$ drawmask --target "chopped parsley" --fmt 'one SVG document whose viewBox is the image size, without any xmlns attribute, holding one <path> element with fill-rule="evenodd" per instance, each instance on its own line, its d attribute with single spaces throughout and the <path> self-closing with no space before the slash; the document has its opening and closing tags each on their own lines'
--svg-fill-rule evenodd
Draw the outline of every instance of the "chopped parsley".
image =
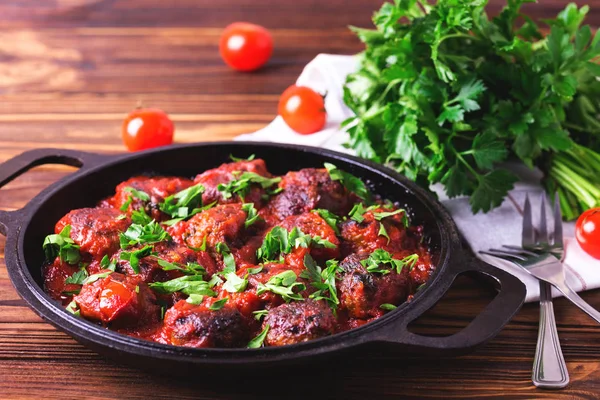
<svg viewBox="0 0 600 400">
<path fill-rule="evenodd" d="M 143 207 L 141 209 L 135 210 L 131 213 L 131 219 L 134 224 L 143 225 L 147 225 L 151 223 L 152 222 L 152 218 L 148 215 Z"/>
<path fill-rule="evenodd" d="M 67 311 L 75 316 L 80 316 L 80 311 L 78 308 L 77 303 L 73 300 L 65 307 L 66 311 Z"/>
<path fill-rule="evenodd" d="M 294 291 L 295 288 L 299 293 L 307 288 L 303 283 L 296 282 L 297 276 L 292 270 L 288 270 L 271 277 L 266 284 L 259 283 L 257 286 L 257 295 L 260 295 L 268 291 L 270 291 L 281 296 L 284 301 L 288 302 L 292 300 L 300 301 L 304 300 L 300 294 Z"/>
<path fill-rule="evenodd" d="M 217 294 L 210 289 L 209 282 L 204 281 L 202 275 L 188 275 L 177 278 L 164 282 L 153 282 L 149 284 L 149 287 L 156 292 L 160 294 L 169 294 L 177 292 L 181 292 L 188 295 L 196 294 L 197 295 L 214 296 Z"/>
<path fill-rule="evenodd" d="M 256 208 L 255 207 L 254 203 L 244 203 L 242 206 L 243 211 L 245 211 L 247 215 L 244 226 L 247 228 L 261 219 Z"/>
<path fill-rule="evenodd" d="M 256 311 L 253 312 L 255 320 L 259 321 L 263 318 L 268 314 L 268 310 L 265 309 Z"/>
<path fill-rule="evenodd" d="M 246 278 L 240 278 L 236 273 L 237 268 L 234 257 L 227 245 L 221 242 L 215 246 L 216 251 L 220 253 L 223 257 L 223 261 L 226 267 L 218 274 L 225 278 L 225 283 L 222 288 L 231 293 L 244 291 L 246 289 L 248 282 Z"/>
<path fill-rule="evenodd" d="M 101 265 L 103 269 L 107 269 L 113 271 L 113 273 L 116 269 L 116 261 L 113 260 L 108 257 L 108 255 L 105 255 L 100 262 L 100 266 Z"/>
<path fill-rule="evenodd" d="M 153 247 L 149 245 L 137 250 L 129 252 L 123 252 L 119 255 L 121 260 L 128 261 L 132 269 L 136 274 L 140 273 L 139 267 L 139 263 L 141 259 L 152 254 L 153 250 Z"/>
<path fill-rule="evenodd" d="M 177 270 L 187 275 L 202 275 L 206 274 L 205 268 L 197 263 L 189 262 L 185 265 L 169 262 L 163 259 L 156 257 L 157 263 L 164 271 L 168 271 Z"/>
<path fill-rule="evenodd" d="M 351 219 L 359 223 L 362 223 L 365 219 L 363 215 L 368 210 L 364 208 L 364 207 L 362 203 L 356 203 L 348 214 Z"/>
<path fill-rule="evenodd" d="M 398 307 L 392 304 L 386 303 L 384 303 L 380 305 L 380 309 L 386 310 L 387 311 L 391 311 L 397 308 Z"/>
<path fill-rule="evenodd" d="M 85 279 L 82 283 L 83 285 L 88 284 L 95 282 L 100 279 L 103 279 L 107 277 L 113 273 L 114 272 L 109 270 L 104 272 L 91 275 Z"/>
<path fill-rule="evenodd" d="M 72 265 L 78 264 L 81 259 L 80 251 L 80 246 L 75 244 L 75 243 L 70 237 L 71 225 L 66 225 L 59 234 L 53 234 L 46 236 L 46 237 L 43 243 L 43 249 L 45 253 L 46 260 L 50 262 L 54 261 L 58 256 L 62 261 Z"/>
<path fill-rule="evenodd" d="M 368 272 L 372 273 L 387 274 L 391 272 L 390 269 L 383 268 L 384 265 L 388 265 L 398 273 L 400 273 L 405 266 L 408 266 L 411 270 L 418 260 L 418 254 L 413 254 L 401 259 L 394 259 L 390 253 L 382 249 L 375 249 L 367 259 L 361 261 L 361 264 L 365 267 Z"/>
<path fill-rule="evenodd" d="M 130 225 L 126 232 L 120 234 L 120 247 L 123 249 L 139 244 L 151 244 L 161 242 L 170 239 L 170 236 L 158 222 L 152 220 L 151 222 L 145 225 L 135 224 Z"/>
<path fill-rule="evenodd" d="M 229 298 L 223 298 L 223 299 L 216 301 L 209 306 L 208 308 L 213 311 L 217 311 L 223 308 L 226 303 L 227 303 L 228 299 Z"/>
<path fill-rule="evenodd" d="M 315 209 L 311 211 L 317 214 L 326 221 L 329 226 L 333 229 L 337 236 L 338 235 L 341 234 L 337 225 L 340 219 L 338 216 L 328 210 L 324 209 Z"/>
<path fill-rule="evenodd" d="M 204 299 L 204 295 L 192 294 L 191 295 L 190 294 L 186 300 L 186 302 L 187 302 L 194 305 L 199 305 L 202 301 Z"/>
<path fill-rule="evenodd" d="M 390 238 L 384 225 L 382 224 L 384 223 L 380 223 L 380 227 L 378 232 L 378 236 L 382 236 L 386 238 L 387 238 L 387 243 L 389 243 L 391 239 Z"/>
<path fill-rule="evenodd" d="M 88 278 L 88 273 L 86 269 L 85 268 L 81 268 L 81 269 L 74 273 L 73 275 L 66 278 L 64 283 L 66 284 L 70 284 L 83 285 L 84 281 Z"/>
<path fill-rule="evenodd" d="M 404 227 L 408 227 L 410 224 L 407 215 L 406 210 L 402 209 L 399 209 L 394 211 L 388 212 L 373 212 L 374 218 L 378 221 L 380 221 L 385 218 L 396 215 L 400 213 L 403 213 L 402 220 Z"/>
<path fill-rule="evenodd" d="M 201 184 L 197 184 L 165 198 L 163 202 L 159 204 L 159 209 L 166 214 L 175 219 L 184 219 L 190 217 L 200 211 L 196 211 L 202 206 L 202 195 L 206 188 Z"/>
<path fill-rule="evenodd" d="M 371 196 L 369 191 L 363 181 L 357 177 L 349 173 L 339 169 L 334 165 L 330 163 L 323 163 L 328 172 L 330 177 L 334 181 L 339 181 L 347 190 L 356 194 L 360 198 L 365 201 L 369 201 Z"/>
<path fill-rule="evenodd" d="M 247 161 L 251 161 L 255 159 L 255 154 L 251 154 L 248 158 L 240 158 L 236 157 L 231 154 L 230 153 L 229 157 L 232 161 L 236 162 Z"/>
<path fill-rule="evenodd" d="M 247 347 L 253 349 L 262 347 L 267 335 L 270 328 L 271 327 L 267 324 L 263 330 L 254 338 L 248 343 Z"/>
<path fill-rule="evenodd" d="M 328 248 L 335 248 L 336 246 L 329 241 L 318 236 L 311 236 L 302 232 L 298 227 L 294 227 L 290 232 L 280 226 L 275 226 L 266 235 L 261 246 L 257 251 L 257 258 L 263 262 L 282 260 L 284 254 L 289 254 L 293 248 L 303 247 L 307 248 L 312 245 Z"/>
<path fill-rule="evenodd" d="M 306 268 L 300 275 L 300 277 L 310 280 L 313 287 L 318 290 L 308 297 L 315 300 L 325 300 L 334 311 L 340 303 L 337 295 L 336 283 L 336 279 L 338 279 L 338 274 L 341 270 L 337 260 L 333 259 L 326 262 L 326 268 L 322 269 L 308 253 L 304 259 L 304 264 Z"/>
<path fill-rule="evenodd" d="M 217 189 L 221 194 L 224 199 L 228 199 L 236 195 L 237 195 L 243 200 L 249 192 L 252 184 L 259 184 L 263 189 L 267 189 L 281 181 L 281 177 L 267 178 L 252 172 L 248 172 L 234 171 L 232 174 L 235 178 L 227 183 L 218 185 Z"/>
<path fill-rule="evenodd" d="M 143 201 L 150 201 L 151 199 L 150 195 L 143 191 L 135 189 L 136 188 L 130 187 L 126 187 L 123 192 L 129 193 L 134 197 Z"/>
</svg>

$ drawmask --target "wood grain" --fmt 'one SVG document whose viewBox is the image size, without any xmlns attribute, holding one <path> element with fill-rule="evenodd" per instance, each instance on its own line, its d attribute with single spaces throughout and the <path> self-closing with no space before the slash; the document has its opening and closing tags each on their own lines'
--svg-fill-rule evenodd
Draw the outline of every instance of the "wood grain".
<svg viewBox="0 0 600 400">
<path fill-rule="evenodd" d="M 378 0 L 285 1 L 281 0 L 126 0 L 5 0 L 0 3 L 0 162 L 32 148 L 59 147 L 104 152 L 121 152 L 120 128 L 124 115 L 139 102 L 167 110 L 175 121 L 177 142 L 224 140 L 261 128 L 274 117 L 279 94 L 294 81 L 306 63 L 319 53 L 354 54 L 362 46 L 347 29 L 348 24 L 369 27 L 371 13 L 382 3 Z M 107 361 L 36 317 L 13 290 L 4 265 L 4 238 L 0 237 L 0 398 L 191 398 L 215 399 L 236 398 L 334 398 L 353 399 L 376 398 L 598 398 L 600 394 L 600 327 L 562 298 L 555 302 L 560 338 L 571 377 L 569 388 L 554 393 L 533 388 L 530 378 L 537 333 L 539 306 L 529 303 L 497 337 L 472 355 L 442 360 L 415 360 L 396 355 L 355 354 L 345 362 L 331 365 L 327 374 L 319 375 L 307 369 L 304 377 L 296 376 L 274 382 L 246 380 L 242 377 L 206 378 L 183 381 L 152 375 Z M 216 47 L 223 26 L 237 20 L 247 20 L 270 27 L 277 45 L 269 67 L 255 74 L 238 74 L 223 66 Z M 410 328 L 422 334 L 449 334 L 463 328 L 487 303 L 492 295 L 477 282 L 462 277 L 443 301 Z M 58 166 L 37 167 L 0 190 L 0 210 L 17 210 L 49 184 L 72 172 L 73 168 Z M 552 17 L 568 2 L 545 0 L 540 4 L 528 4 L 524 9 L 538 19 Z M 590 1 L 589 24 L 600 26 L 600 0 Z M 583 293 L 586 300 L 600 309 L 600 290 Z M 502 2 L 491 1 L 487 10 L 496 15 Z"/>
</svg>

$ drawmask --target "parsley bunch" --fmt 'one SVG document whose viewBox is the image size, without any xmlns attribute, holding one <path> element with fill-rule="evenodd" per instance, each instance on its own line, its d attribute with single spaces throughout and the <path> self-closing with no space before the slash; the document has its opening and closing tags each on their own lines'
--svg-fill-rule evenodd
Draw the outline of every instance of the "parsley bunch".
<svg viewBox="0 0 600 400">
<path fill-rule="evenodd" d="M 538 167 L 544 174 L 544 184 L 549 192 L 558 191 L 563 212 L 567 219 L 575 218 L 581 210 L 600 204 L 600 80 L 600 67 L 595 61 L 600 54 L 600 35 L 592 36 L 590 26 L 581 26 L 589 7 L 570 4 L 553 20 L 544 21 L 551 29 L 545 38 L 535 21 L 520 13 L 521 5 L 529 0 L 511 0 L 497 17 L 489 19 L 484 10 L 487 0 L 441 0 L 433 4 L 418 0 L 397 0 L 383 5 L 373 18 L 376 30 L 352 28 L 366 45 L 358 71 L 348 76 L 344 89 L 344 101 L 356 115 L 343 123 L 350 136 L 347 146 L 353 148 L 359 156 L 388 165 L 426 187 L 442 182 L 449 197 L 469 194 L 472 210 L 486 212 L 500 204 L 518 178 L 499 164 L 515 158 L 530 167 Z"/>
</svg>

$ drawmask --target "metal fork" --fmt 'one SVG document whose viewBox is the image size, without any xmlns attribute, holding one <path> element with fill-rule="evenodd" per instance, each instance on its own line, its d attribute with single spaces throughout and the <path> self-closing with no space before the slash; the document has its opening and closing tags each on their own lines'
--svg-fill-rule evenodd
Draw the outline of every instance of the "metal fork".
<svg viewBox="0 0 600 400">
<path fill-rule="evenodd" d="M 551 285 L 540 279 L 540 319 L 537 343 L 532 372 L 532 381 L 536 387 L 551 389 L 563 388 L 568 385 L 570 379 L 559 341 L 551 294 Z M 555 198 L 553 210 L 554 218 L 554 231 L 551 245 L 547 227 L 545 196 L 542 197 L 539 227 L 537 235 L 533 223 L 531 204 L 527 195 L 524 207 L 522 231 L 522 248 L 533 250 L 541 250 L 554 253 L 561 259 L 563 254 L 562 218 L 557 195 Z M 522 250 L 516 247 L 504 246 L 511 253 L 510 258 L 518 257 L 515 253 Z M 491 248 L 490 252 L 481 252 L 498 257 L 506 258 L 506 256 L 498 254 L 497 250 Z M 536 253 L 527 251 L 527 256 L 536 257 Z M 519 257 L 520 262 L 527 259 L 523 257 Z M 505 254 L 506 250 L 501 250 L 501 254 Z"/>
</svg>

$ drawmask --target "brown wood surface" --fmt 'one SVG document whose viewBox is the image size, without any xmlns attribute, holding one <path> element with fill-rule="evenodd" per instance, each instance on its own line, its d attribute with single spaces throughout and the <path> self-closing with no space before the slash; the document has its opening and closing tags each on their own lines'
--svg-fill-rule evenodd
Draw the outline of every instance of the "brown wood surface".
<svg viewBox="0 0 600 400">
<path fill-rule="evenodd" d="M 362 47 L 345 26 L 350 25 L 369 26 L 370 15 L 380 5 L 380 0 L 127 0 L 4 0 L 0 2 L 0 162 L 32 148 L 59 147 L 104 152 L 123 152 L 119 132 L 123 117 L 138 101 L 167 110 L 177 123 L 176 142 L 224 140 L 262 127 L 275 116 L 278 95 L 295 80 L 304 65 L 320 52 L 353 54 Z M 373 356 L 359 354 L 340 365 L 334 365 L 326 376 L 314 376 L 308 368 L 304 375 L 272 383 L 266 379 L 249 381 L 237 375 L 214 381 L 199 375 L 195 380 L 181 381 L 151 375 L 107 361 L 49 325 L 30 311 L 11 286 L 4 263 L 4 238 L 0 236 L 0 398 L 238 398 L 292 397 L 337 398 L 497 398 L 600 398 L 600 327 L 563 298 L 555 302 L 560 337 L 572 382 L 562 391 L 550 392 L 533 388 L 530 378 L 537 333 L 539 307 L 535 304 L 526 305 L 498 337 L 471 355 L 453 359 L 428 361 L 407 361 L 397 356 Z M 250 20 L 272 29 L 277 49 L 267 68 L 255 74 L 239 74 L 227 69 L 219 58 L 216 44 L 223 25 L 238 20 Z M 462 328 L 490 300 L 490 293 L 468 279 L 461 279 L 448 296 L 417 323 L 415 329 L 424 333 L 448 334 Z M 47 185 L 72 171 L 65 167 L 47 166 L 36 168 L 0 190 L 0 210 L 16 210 Z M 554 16 L 567 1 L 546 0 L 526 6 L 526 10 L 538 18 Z M 592 7 L 587 22 L 600 26 L 600 0 L 583 1 Z M 583 293 L 586 300 L 600 309 L 600 290 Z M 491 1 L 489 12 L 497 13 L 501 1 Z"/>
</svg>

